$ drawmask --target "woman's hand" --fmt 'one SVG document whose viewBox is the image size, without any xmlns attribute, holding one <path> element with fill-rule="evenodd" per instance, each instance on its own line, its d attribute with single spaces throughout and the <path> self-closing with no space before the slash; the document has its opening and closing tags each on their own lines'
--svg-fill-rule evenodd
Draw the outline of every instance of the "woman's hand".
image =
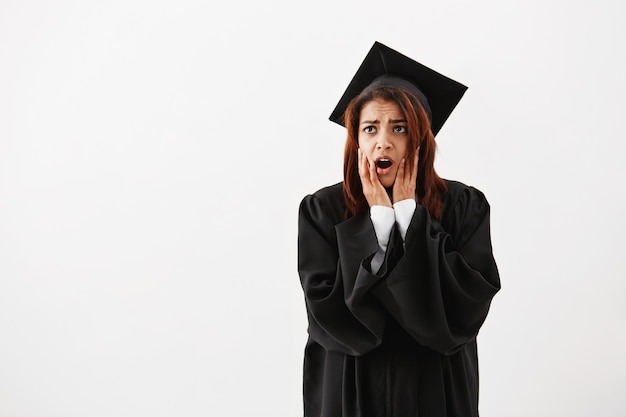
<svg viewBox="0 0 626 417">
<path fill-rule="evenodd" d="M 358 148 L 358 170 L 362 185 L 364 195 L 370 207 L 376 205 L 392 207 L 391 201 L 385 189 L 378 178 L 376 170 L 376 166 L 373 162 L 369 161 L 366 155 Z"/>
<path fill-rule="evenodd" d="M 393 203 L 408 199 L 416 199 L 415 193 L 419 156 L 419 146 L 416 152 L 414 163 L 410 170 L 406 168 L 406 158 L 403 158 L 398 169 L 393 187 Z"/>
</svg>

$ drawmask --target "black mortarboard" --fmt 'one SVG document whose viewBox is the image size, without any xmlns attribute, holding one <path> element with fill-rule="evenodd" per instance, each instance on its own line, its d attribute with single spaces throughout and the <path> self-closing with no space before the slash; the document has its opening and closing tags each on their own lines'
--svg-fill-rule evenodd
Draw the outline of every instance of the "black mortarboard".
<svg viewBox="0 0 626 417">
<path fill-rule="evenodd" d="M 460 100 L 467 89 L 467 87 L 378 42 L 375 42 L 357 71 L 331 115 L 330 120 L 343 126 L 343 116 L 346 109 L 352 99 L 357 96 L 367 87 L 375 81 L 379 84 L 392 85 L 407 89 L 412 92 L 424 103 L 424 95 L 427 99 L 426 108 L 430 107 L 431 123 L 431 131 L 436 135 Z"/>
</svg>

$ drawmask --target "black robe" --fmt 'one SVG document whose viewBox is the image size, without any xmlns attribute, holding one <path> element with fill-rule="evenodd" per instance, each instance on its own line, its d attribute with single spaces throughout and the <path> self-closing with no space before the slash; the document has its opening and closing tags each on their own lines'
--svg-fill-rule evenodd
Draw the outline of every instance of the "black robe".
<svg viewBox="0 0 626 417">
<path fill-rule="evenodd" d="M 478 372 L 476 336 L 487 315 L 492 298 L 500 287 L 499 273 L 492 254 L 488 202 L 479 190 L 454 181 L 446 181 L 448 189 L 444 195 L 444 209 L 441 221 L 433 220 L 426 209 L 418 203 L 403 243 L 396 226 L 392 232 L 384 261 L 377 275 L 371 272 L 370 261 L 379 246 L 368 211 L 344 221 L 344 204 L 341 183 L 320 190 L 302 199 L 299 214 L 298 251 L 298 270 L 304 292 L 309 324 L 303 375 L 304 413 L 306 417 L 411 417 L 478 416 Z"/>
</svg>

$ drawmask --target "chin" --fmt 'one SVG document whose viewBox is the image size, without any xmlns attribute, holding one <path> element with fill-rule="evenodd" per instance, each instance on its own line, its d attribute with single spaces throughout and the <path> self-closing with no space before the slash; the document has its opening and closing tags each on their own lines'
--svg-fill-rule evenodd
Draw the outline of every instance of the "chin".
<svg viewBox="0 0 626 417">
<path fill-rule="evenodd" d="M 380 181 L 384 188 L 390 188 L 394 186 L 395 181 L 388 181 L 380 180 Z"/>
</svg>

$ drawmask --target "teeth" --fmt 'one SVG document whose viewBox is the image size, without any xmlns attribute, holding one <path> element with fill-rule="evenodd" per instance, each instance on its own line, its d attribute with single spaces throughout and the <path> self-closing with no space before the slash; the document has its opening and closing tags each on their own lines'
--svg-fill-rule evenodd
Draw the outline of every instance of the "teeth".
<svg viewBox="0 0 626 417">
<path fill-rule="evenodd" d="M 379 159 L 377 162 L 377 166 L 384 169 L 387 168 L 389 168 L 392 164 L 392 162 L 390 160 L 386 159 Z"/>
</svg>

